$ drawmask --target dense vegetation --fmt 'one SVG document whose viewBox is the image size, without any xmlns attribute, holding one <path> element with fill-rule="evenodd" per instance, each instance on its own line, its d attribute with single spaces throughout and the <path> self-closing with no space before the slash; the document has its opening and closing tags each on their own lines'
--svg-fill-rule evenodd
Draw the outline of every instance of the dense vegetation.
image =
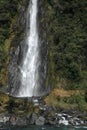
<svg viewBox="0 0 87 130">
<path fill-rule="evenodd" d="M 87 87 L 87 44 L 87 25 L 86 27 L 87 21 L 87 1 L 85 0 L 61 0 L 48 0 L 49 5 L 48 8 L 48 20 L 49 24 L 48 29 L 48 37 L 50 49 L 50 55 L 51 59 L 50 61 L 51 69 L 51 73 L 53 76 L 53 80 L 55 80 L 55 87 L 62 87 L 68 89 L 86 89 Z"/>
</svg>

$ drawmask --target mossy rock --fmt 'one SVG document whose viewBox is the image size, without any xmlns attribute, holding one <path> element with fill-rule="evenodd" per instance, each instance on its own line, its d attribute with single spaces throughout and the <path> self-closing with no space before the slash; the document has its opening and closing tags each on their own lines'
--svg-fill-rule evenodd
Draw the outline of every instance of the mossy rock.
<svg viewBox="0 0 87 130">
<path fill-rule="evenodd" d="M 9 101 L 9 96 L 8 95 L 1 92 L 0 93 L 0 104 L 7 104 Z"/>
<path fill-rule="evenodd" d="M 8 104 L 9 100 L 9 96 L 8 95 L 1 92 L 0 93 L 0 113 L 6 112 L 7 110 L 6 111 Z"/>
<path fill-rule="evenodd" d="M 0 113 L 2 113 L 7 112 L 11 114 L 14 113 L 16 115 L 27 115 L 27 113 L 34 113 L 32 112 L 38 113 L 38 111 L 39 111 L 37 107 L 34 107 L 33 103 L 27 101 L 29 100 L 25 98 L 24 99 L 22 98 L 18 98 L 12 97 L 2 92 L 0 92 Z"/>
</svg>

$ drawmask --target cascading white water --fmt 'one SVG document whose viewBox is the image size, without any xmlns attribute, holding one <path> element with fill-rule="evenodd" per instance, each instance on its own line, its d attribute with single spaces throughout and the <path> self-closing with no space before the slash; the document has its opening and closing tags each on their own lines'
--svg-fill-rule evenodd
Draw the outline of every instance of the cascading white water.
<svg viewBox="0 0 87 130">
<path fill-rule="evenodd" d="M 22 97 L 28 97 L 37 96 L 38 94 L 38 90 L 40 85 L 39 82 L 39 70 L 38 70 L 40 63 L 39 48 L 38 30 L 37 29 L 37 12 L 38 14 L 37 0 L 31 0 L 30 3 L 30 5 L 28 10 L 27 25 L 26 23 L 27 28 L 27 32 L 26 43 L 28 47 L 27 50 L 23 63 L 22 67 L 21 68 L 21 85 L 20 90 L 17 96 Z"/>
</svg>

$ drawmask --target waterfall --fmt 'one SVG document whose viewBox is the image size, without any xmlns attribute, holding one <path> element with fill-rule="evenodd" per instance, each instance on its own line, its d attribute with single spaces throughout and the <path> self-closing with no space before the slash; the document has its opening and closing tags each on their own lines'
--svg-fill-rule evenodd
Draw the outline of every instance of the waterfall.
<svg viewBox="0 0 87 130">
<path fill-rule="evenodd" d="M 22 65 L 20 69 L 21 73 L 21 85 L 20 90 L 17 95 L 17 96 L 22 97 L 28 97 L 37 96 L 39 90 L 38 90 L 40 86 L 39 79 L 40 76 L 39 75 L 40 57 L 39 50 L 39 40 L 38 36 L 37 23 L 37 15 L 38 13 L 37 0 L 30 0 L 30 3 L 28 8 L 26 24 L 26 35 L 27 33 L 26 39 L 27 51 L 24 57 L 24 59 Z"/>
</svg>

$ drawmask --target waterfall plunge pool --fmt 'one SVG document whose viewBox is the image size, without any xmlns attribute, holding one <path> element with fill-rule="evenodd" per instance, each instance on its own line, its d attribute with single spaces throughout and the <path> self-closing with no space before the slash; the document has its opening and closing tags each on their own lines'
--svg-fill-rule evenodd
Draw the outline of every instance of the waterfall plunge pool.
<svg viewBox="0 0 87 130">
<path fill-rule="evenodd" d="M 6 127 L 8 126 L 2 126 L 4 127 L 0 128 L 0 130 L 87 130 L 87 127 L 83 126 L 84 127 L 74 127 L 66 126 L 68 127 L 64 126 L 60 127 L 48 126 L 33 126 L 29 125 L 31 126 L 21 127 L 16 127 L 18 126 L 14 127 L 8 127 L 10 126 Z"/>
</svg>

